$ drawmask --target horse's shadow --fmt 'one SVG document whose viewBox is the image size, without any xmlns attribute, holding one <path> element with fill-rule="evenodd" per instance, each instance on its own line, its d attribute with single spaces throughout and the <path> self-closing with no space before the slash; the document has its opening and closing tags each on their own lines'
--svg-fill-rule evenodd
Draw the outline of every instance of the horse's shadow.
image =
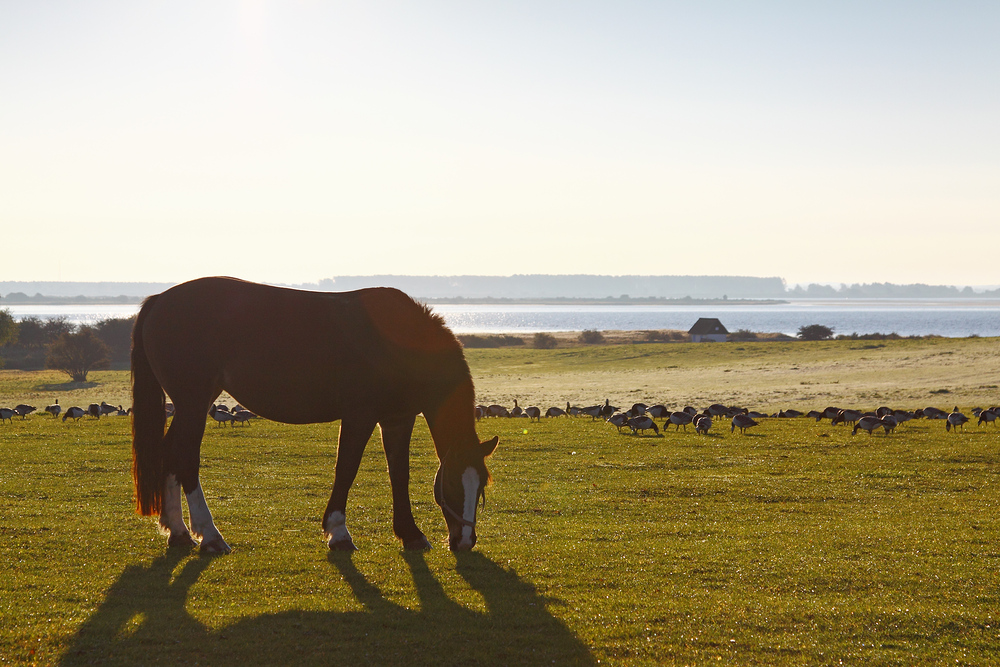
<svg viewBox="0 0 1000 667">
<path fill-rule="evenodd" d="M 596 664 L 585 645 L 546 609 L 546 601 L 531 584 L 477 552 L 457 554 L 456 571 L 484 599 L 486 612 L 472 610 L 450 599 L 428 566 L 423 553 L 406 551 L 400 558 L 409 567 L 420 602 L 419 610 L 406 609 L 392 602 L 358 570 L 349 554 L 331 552 L 329 559 L 365 610 L 344 612 L 291 610 L 247 618 L 214 630 L 193 617 L 185 608 L 189 590 L 214 559 L 192 557 L 175 576 L 174 570 L 188 552 L 172 549 L 146 566 L 129 566 L 107 592 L 105 601 L 77 632 L 60 662 L 64 665 L 124 663 L 151 661 L 244 664 L 365 664 L 431 662 L 438 664 L 500 663 Z"/>
</svg>

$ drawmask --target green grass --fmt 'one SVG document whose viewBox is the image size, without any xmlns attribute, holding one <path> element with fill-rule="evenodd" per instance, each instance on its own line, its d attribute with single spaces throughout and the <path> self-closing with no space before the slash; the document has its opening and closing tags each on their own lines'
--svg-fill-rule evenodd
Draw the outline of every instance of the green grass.
<svg viewBox="0 0 1000 667">
<path fill-rule="evenodd" d="M 742 437 L 717 424 L 708 438 L 673 429 L 660 437 L 631 437 L 590 419 L 490 420 L 479 423 L 480 436 L 501 438 L 475 553 L 455 556 L 446 550 L 444 521 L 430 491 L 437 460 L 422 420 L 418 420 L 411 463 L 414 515 L 436 548 L 425 554 L 404 554 L 391 532 L 389 485 L 377 434 L 370 445 L 349 502 L 348 524 L 361 551 L 349 556 L 327 553 L 318 524 L 332 483 L 337 425 L 291 426 L 260 421 L 247 428 L 208 428 L 203 449 L 203 481 L 213 513 L 234 553 L 217 559 L 167 547 L 151 521 L 132 510 L 128 421 L 117 418 L 66 423 L 35 415 L 0 427 L 0 664 L 297 663 L 534 664 L 706 664 L 994 664 L 1000 661 L 1000 466 L 1000 429 L 988 427 L 946 434 L 942 422 L 912 422 L 885 438 L 806 420 L 769 420 Z M 628 376 L 631 347 L 610 348 L 565 358 L 524 349 L 521 360 L 555 383 L 604 374 L 614 381 Z M 703 361 L 684 358 L 670 346 L 638 346 L 663 366 L 677 365 L 690 374 L 747 363 L 742 352 L 715 345 L 692 349 Z M 518 357 L 485 349 L 470 363 L 486 375 L 510 376 Z M 3 372 L 0 376 L 0 406 L 21 401 L 19 392 L 51 381 Z M 91 388 L 72 389 L 83 404 L 124 388 L 128 374 L 108 373 Z M 957 344 L 949 358 L 957 370 L 986 349 Z M 793 347 L 768 363 L 790 365 L 811 363 Z M 856 353 L 832 350 L 832 363 Z"/>
</svg>

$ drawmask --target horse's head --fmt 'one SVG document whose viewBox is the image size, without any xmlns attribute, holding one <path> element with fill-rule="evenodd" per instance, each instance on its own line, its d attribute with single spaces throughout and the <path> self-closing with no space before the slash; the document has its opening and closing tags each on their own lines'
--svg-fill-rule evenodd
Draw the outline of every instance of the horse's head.
<svg viewBox="0 0 1000 667">
<path fill-rule="evenodd" d="M 452 551 L 467 551 L 473 548 L 477 540 L 475 528 L 477 509 L 480 497 L 485 507 L 485 487 L 491 478 L 485 464 L 485 458 L 491 455 L 497 446 L 499 437 L 495 437 L 488 441 L 464 448 L 453 447 L 442 460 L 436 475 L 434 487 L 435 500 L 441 508 L 449 530 L 449 546 Z"/>
</svg>

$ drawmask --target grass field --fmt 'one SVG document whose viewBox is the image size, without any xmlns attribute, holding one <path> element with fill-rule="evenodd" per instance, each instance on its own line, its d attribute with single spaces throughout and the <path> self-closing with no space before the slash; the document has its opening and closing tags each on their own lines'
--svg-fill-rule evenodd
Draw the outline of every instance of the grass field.
<svg viewBox="0 0 1000 667">
<path fill-rule="evenodd" d="M 436 460 L 423 420 L 418 420 L 411 465 L 414 514 L 436 549 L 426 553 L 402 553 L 391 531 L 389 486 L 376 434 L 349 500 L 349 523 L 360 552 L 328 554 L 318 525 L 332 481 L 337 425 L 290 426 L 260 421 L 246 428 L 208 428 L 203 449 L 203 480 L 213 512 L 234 553 L 217 559 L 166 547 L 151 521 L 132 512 L 128 421 L 120 418 L 66 422 L 34 415 L 0 427 L 0 664 L 328 664 L 332 662 L 438 664 L 995 664 L 1000 661 L 1000 429 L 989 427 L 947 434 L 941 421 L 910 422 L 891 436 L 870 436 L 806 419 L 768 420 L 743 437 L 718 424 L 708 437 L 670 430 L 661 437 L 632 437 L 590 419 L 486 420 L 479 427 L 481 437 L 500 435 L 501 445 L 489 464 L 495 479 L 480 517 L 479 542 L 473 554 L 450 554 L 443 543 L 447 529 L 430 491 Z M 904 407 L 997 404 L 996 340 L 899 341 L 864 350 L 859 342 L 615 346 L 547 351 L 476 350 L 468 353 L 481 398 L 523 404 L 643 400 L 702 406 L 708 398 L 763 408 L 890 405 Z M 92 402 L 127 403 L 127 373 L 94 373 L 92 387 L 63 386 L 58 374 L 0 372 L 0 405 Z"/>
</svg>

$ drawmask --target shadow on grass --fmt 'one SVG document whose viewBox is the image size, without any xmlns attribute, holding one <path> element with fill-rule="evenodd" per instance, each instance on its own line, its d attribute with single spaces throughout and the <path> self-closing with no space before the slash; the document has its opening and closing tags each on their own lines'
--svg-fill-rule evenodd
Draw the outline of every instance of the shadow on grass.
<svg viewBox="0 0 1000 667">
<path fill-rule="evenodd" d="M 163 663 L 254 664 L 378 664 L 596 664 L 585 645 L 545 608 L 546 602 L 529 583 L 479 553 L 456 554 L 456 571 L 485 600 L 486 612 L 471 610 L 450 599 L 428 566 L 423 553 L 407 552 L 400 556 L 400 566 L 408 566 L 421 603 L 419 610 L 406 609 L 392 602 L 357 569 L 349 553 L 330 553 L 329 560 L 365 610 L 344 612 L 292 610 L 246 618 L 215 631 L 190 615 L 185 608 L 189 590 L 214 559 L 192 557 L 175 576 L 174 569 L 188 554 L 187 550 L 172 549 L 146 566 L 129 566 L 107 592 L 105 601 L 72 638 L 61 665 Z"/>
<path fill-rule="evenodd" d="M 99 383 L 90 381 L 84 382 L 79 382 L 69 381 L 69 382 L 49 384 L 40 384 L 33 387 L 33 391 L 46 392 L 65 392 L 92 388 L 97 387 Z"/>
</svg>

